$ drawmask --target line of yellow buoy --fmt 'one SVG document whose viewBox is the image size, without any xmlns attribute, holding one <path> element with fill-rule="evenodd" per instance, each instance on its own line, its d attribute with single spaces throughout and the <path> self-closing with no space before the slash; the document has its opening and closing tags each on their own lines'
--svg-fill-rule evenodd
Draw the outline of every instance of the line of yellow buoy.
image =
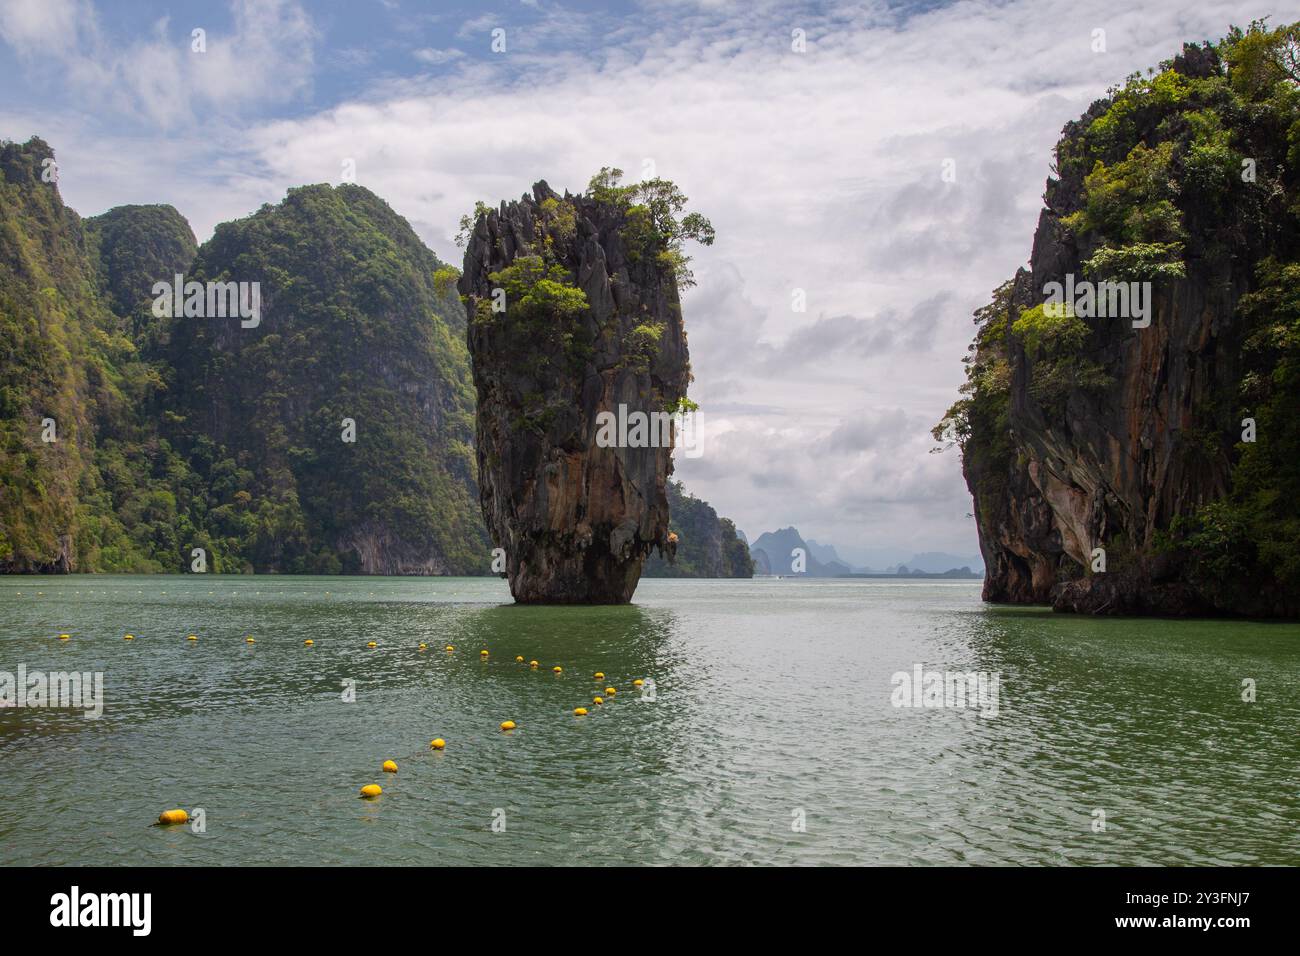
<svg viewBox="0 0 1300 956">
<path fill-rule="evenodd" d="M 189 816 L 185 809 L 166 810 L 159 816 L 158 825 L 174 825 L 188 822 Z M 367 784 L 360 789 L 360 794 L 363 798 L 372 799 L 381 795 L 384 790 L 377 784 Z M 389 774 L 399 771 L 396 762 L 390 759 L 383 762 L 381 769 Z M 500 723 L 500 730 L 507 733 L 518 728 L 518 723 L 508 719 Z M 436 738 L 429 743 L 432 750 L 441 751 L 447 746 L 444 738 Z M 578 717 L 587 716 L 589 712 L 583 705 L 573 708 L 573 714 Z M 613 698 L 617 693 L 617 689 L 611 685 L 604 688 L 604 696 Z M 595 681 L 605 680 L 605 672 L 598 671 L 593 674 Z M 592 698 L 595 705 L 605 704 L 604 697 L 597 695 Z M 644 679 L 636 678 L 631 683 L 636 687 L 644 687 Z M 556 664 L 551 670 L 557 675 L 563 674 L 563 667 Z M 537 660 L 529 660 L 529 669 L 538 669 L 540 665 Z M 480 651 L 480 660 L 486 660 L 490 655 L 486 648 Z M 249 635 L 244 638 L 247 645 L 256 643 L 255 638 Z M 57 638 L 61 641 L 70 640 L 70 634 L 59 634 Z M 192 634 L 187 636 L 186 641 L 196 642 L 199 638 Z M 303 641 L 304 646 L 314 646 L 314 641 L 309 638 Z M 367 648 L 377 648 L 377 641 L 368 641 Z M 134 641 L 134 634 L 124 634 L 124 640 Z M 516 655 L 516 663 L 524 663 L 523 655 Z M 454 645 L 449 644 L 444 648 L 448 652 L 454 652 Z M 425 643 L 420 643 L 418 649 L 422 651 L 428 648 Z"/>
<path fill-rule="evenodd" d="M 360 789 L 362 799 L 372 799 L 382 795 L 383 789 L 377 784 L 367 784 Z M 514 720 L 508 719 L 500 723 L 499 728 L 502 732 L 509 733 L 519 727 Z M 439 751 L 445 749 L 446 741 L 442 738 L 436 738 L 429 743 L 432 750 Z M 397 764 L 391 760 L 386 760 L 381 767 L 385 772 L 396 773 L 398 769 Z M 579 717 L 587 716 L 589 712 L 586 707 L 578 706 L 573 709 L 574 716 Z M 611 697 L 617 694 L 617 688 L 611 685 L 604 688 L 604 695 Z M 593 676 L 596 681 L 604 681 L 606 674 L 601 671 L 596 671 Z M 485 661 L 491 655 L 487 649 L 481 649 L 479 659 Z M 604 705 L 604 698 L 598 695 L 593 697 L 593 704 Z M 529 660 L 529 669 L 536 669 L 540 666 L 538 660 Z M 639 687 L 644 686 L 644 681 L 638 677 L 632 681 L 633 686 Z M 551 670 L 557 675 L 562 674 L 563 668 L 556 664 Z M 524 659 L 522 655 L 516 655 L 515 663 L 523 663 Z M 454 646 L 449 644 L 445 646 L 448 653 L 454 651 Z M 420 643 L 419 649 L 423 651 L 427 645 Z M 376 643 L 370 642 L 368 647 L 374 647 Z"/>
<path fill-rule="evenodd" d="M 613 697 L 617 692 L 615 687 L 610 686 L 605 688 L 605 695 Z M 480 660 L 486 660 L 491 654 L 486 648 L 480 651 Z M 644 687 L 644 679 L 637 678 L 632 681 L 634 687 Z M 551 670 L 558 676 L 564 671 L 561 665 L 554 665 Z M 69 641 L 71 634 L 62 633 L 57 636 L 59 641 Z M 596 671 L 593 677 L 598 681 L 604 680 L 605 676 L 604 672 Z M 535 659 L 528 662 L 530 669 L 539 669 L 539 662 Z M 248 634 L 245 639 L 245 644 L 256 644 L 255 638 Z M 303 646 L 314 647 L 314 640 L 309 638 L 303 641 Z M 186 639 L 189 642 L 198 642 L 197 635 L 189 634 Z M 377 648 L 377 641 L 367 641 L 366 648 Z M 135 639 L 134 634 L 124 634 L 124 640 L 131 641 Z M 523 655 L 517 655 L 514 660 L 518 663 L 524 663 Z M 604 704 L 603 699 L 598 696 L 593 699 L 595 704 Z M 418 650 L 422 651 L 427 649 L 427 645 L 423 642 L 418 645 Z M 449 644 L 444 648 L 448 652 L 454 652 L 454 645 Z M 576 708 L 586 714 L 585 708 Z"/>
</svg>

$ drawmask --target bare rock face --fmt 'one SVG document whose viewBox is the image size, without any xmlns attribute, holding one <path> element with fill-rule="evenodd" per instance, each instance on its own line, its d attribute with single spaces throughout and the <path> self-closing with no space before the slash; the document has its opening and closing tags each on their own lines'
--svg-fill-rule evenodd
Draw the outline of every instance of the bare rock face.
<svg viewBox="0 0 1300 956">
<path fill-rule="evenodd" d="M 482 513 L 494 543 L 503 550 L 512 594 L 520 603 L 628 603 L 638 583 L 644 559 L 656 548 L 671 556 L 666 478 L 672 473 L 670 412 L 684 397 L 691 376 L 674 267 L 621 203 L 555 193 L 542 181 L 526 196 L 480 215 L 468 240 L 459 288 L 467 304 L 469 348 L 477 397 L 477 455 Z M 650 427 L 639 430 L 640 412 Z"/>
</svg>

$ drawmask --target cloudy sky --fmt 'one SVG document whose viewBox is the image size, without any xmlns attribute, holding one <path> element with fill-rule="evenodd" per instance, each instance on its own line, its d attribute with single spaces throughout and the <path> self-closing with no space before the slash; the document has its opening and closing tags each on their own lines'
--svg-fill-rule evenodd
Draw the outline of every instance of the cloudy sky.
<svg viewBox="0 0 1300 956">
<path fill-rule="evenodd" d="M 61 0 L 0 0 L 0 139 L 45 138 L 58 153 L 63 198 L 85 216 L 125 203 L 170 202 L 189 218 L 201 242 L 223 220 L 244 216 L 296 184 L 340 181 L 347 160 L 355 162 L 356 180 L 388 200 L 440 257 L 459 265 L 455 223 L 477 201 L 516 197 L 538 179 L 578 192 L 601 165 L 674 179 L 717 229 L 716 245 L 695 251 L 696 286 L 684 299 L 695 377 L 692 396 L 703 407 L 704 455 L 678 462 L 678 475 L 750 536 L 785 525 L 876 565 L 929 549 L 974 556 L 978 543 L 956 453 L 932 454 L 929 429 L 956 396 L 974 309 L 1026 259 L 1059 129 L 1113 84 L 1176 53 L 1182 42 L 1218 38 L 1230 26 L 1268 15 L 1274 24 L 1300 19 L 1300 4 L 1192 0 L 967 0 L 963 2 L 770 3 L 759 0 L 652 0 L 624 3 L 235 0 L 231 3 Z M 205 30 L 206 53 L 192 51 L 195 29 Z"/>
</svg>

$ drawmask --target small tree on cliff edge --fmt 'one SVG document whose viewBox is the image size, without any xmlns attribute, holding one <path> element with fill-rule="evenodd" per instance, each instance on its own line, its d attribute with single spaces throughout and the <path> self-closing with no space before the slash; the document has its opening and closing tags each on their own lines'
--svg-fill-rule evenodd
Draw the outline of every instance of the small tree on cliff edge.
<svg viewBox="0 0 1300 956">
<path fill-rule="evenodd" d="M 652 251 L 662 263 L 672 268 L 680 287 L 694 286 L 693 274 L 688 267 L 690 260 L 683 252 L 684 241 L 693 239 L 707 246 L 713 243 L 716 233 L 709 220 L 696 211 L 677 219 L 689 200 L 673 182 L 658 177 L 630 185 L 621 185 L 623 170 L 603 166 L 590 180 L 586 195 L 597 202 L 615 204 L 626 211 L 627 223 L 622 233 L 632 259 Z"/>
</svg>

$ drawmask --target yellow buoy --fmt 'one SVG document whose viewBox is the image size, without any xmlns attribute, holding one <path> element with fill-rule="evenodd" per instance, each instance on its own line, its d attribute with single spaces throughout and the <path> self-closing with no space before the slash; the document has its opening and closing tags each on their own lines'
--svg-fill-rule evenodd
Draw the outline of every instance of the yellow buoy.
<svg viewBox="0 0 1300 956">
<path fill-rule="evenodd" d="M 445 749 L 446 743 L 444 739 L 440 738 L 435 738 L 430 745 L 433 750 L 441 750 Z"/>
<path fill-rule="evenodd" d="M 377 647 L 377 642 L 373 641 L 371 641 L 367 643 L 367 648 L 372 648 Z"/>
<path fill-rule="evenodd" d="M 246 638 L 246 643 L 251 644 L 255 643 L 255 639 L 250 636 L 249 636 L 247 637 Z"/>
<path fill-rule="evenodd" d="M 197 641 L 198 639 L 196 635 L 190 635 L 187 637 L 187 641 Z"/>
<path fill-rule="evenodd" d="M 480 655 L 483 657 L 487 657 L 489 654 L 488 650 L 485 649 L 480 651 Z"/>
<path fill-rule="evenodd" d="M 536 660 L 531 660 L 529 663 L 530 668 L 535 668 L 539 667 L 539 662 Z"/>
<path fill-rule="evenodd" d="M 421 652 L 422 651 L 427 649 L 427 645 L 424 643 L 420 643 L 418 648 Z"/>
<path fill-rule="evenodd" d="M 448 653 L 454 651 L 454 646 L 449 644 L 450 645 L 446 645 L 445 649 Z"/>
<path fill-rule="evenodd" d="M 605 688 L 605 694 L 608 696 L 614 696 L 616 693 L 616 688 L 611 686 Z"/>
<path fill-rule="evenodd" d="M 398 769 L 397 764 L 392 760 L 386 760 L 382 765 L 382 771 L 390 773 L 396 773 Z"/>
<path fill-rule="evenodd" d="M 173 809 L 162 812 L 158 821 L 160 825 L 171 825 L 182 824 L 188 822 L 189 818 L 187 811 L 183 809 Z"/>
<path fill-rule="evenodd" d="M 512 720 L 507 720 L 502 722 L 500 726 L 500 730 L 507 731 L 512 730 L 516 728 L 516 723 Z"/>
<path fill-rule="evenodd" d="M 70 639 L 70 635 L 66 634 L 60 634 L 58 639 L 62 641 L 66 641 Z"/>
<path fill-rule="evenodd" d="M 577 716 L 583 716 L 587 715 L 588 711 L 585 707 L 578 707 L 574 709 L 574 714 Z"/>
<path fill-rule="evenodd" d="M 604 703 L 604 699 L 598 695 L 593 698 L 593 702 L 598 705 L 602 705 Z"/>
<path fill-rule="evenodd" d="M 134 640 L 134 636 L 130 634 L 126 634 L 125 636 L 124 634 L 124 640 L 131 641 L 129 640 Z"/>
<path fill-rule="evenodd" d="M 642 679 L 633 679 L 633 686 L 639 687 L 643 686 L 644 682 Z"/>
<path fill-rule="evenodd" d="M 314 646 L 314 641 L 311 639 L 304 639 L 304 646 Z"/>
<path fill-rule="evenodd" d="M 516 659 L 515 657 L 516 662 L 523 662 L 524 658 L 521 656 L 516 656 Z"/>
<path fill-rule="evenodd" d="M 602 680 L 606 677 L 604 673 L 599 671 L 594 674 L 594 678 L 598 680 Z"/>
<path fill-rule="evenodd" d="M 376 784 L 362 786 L 360 793 L 363 798 L 371 798 L 376 797 L 382 794 L 382 788 Z"/>
<path fill-rule="evenodd" d="M 557 674 L 562 673 L 562 667 L 558 665 L 553 667 L 553 672 Z"/>
</svg>

